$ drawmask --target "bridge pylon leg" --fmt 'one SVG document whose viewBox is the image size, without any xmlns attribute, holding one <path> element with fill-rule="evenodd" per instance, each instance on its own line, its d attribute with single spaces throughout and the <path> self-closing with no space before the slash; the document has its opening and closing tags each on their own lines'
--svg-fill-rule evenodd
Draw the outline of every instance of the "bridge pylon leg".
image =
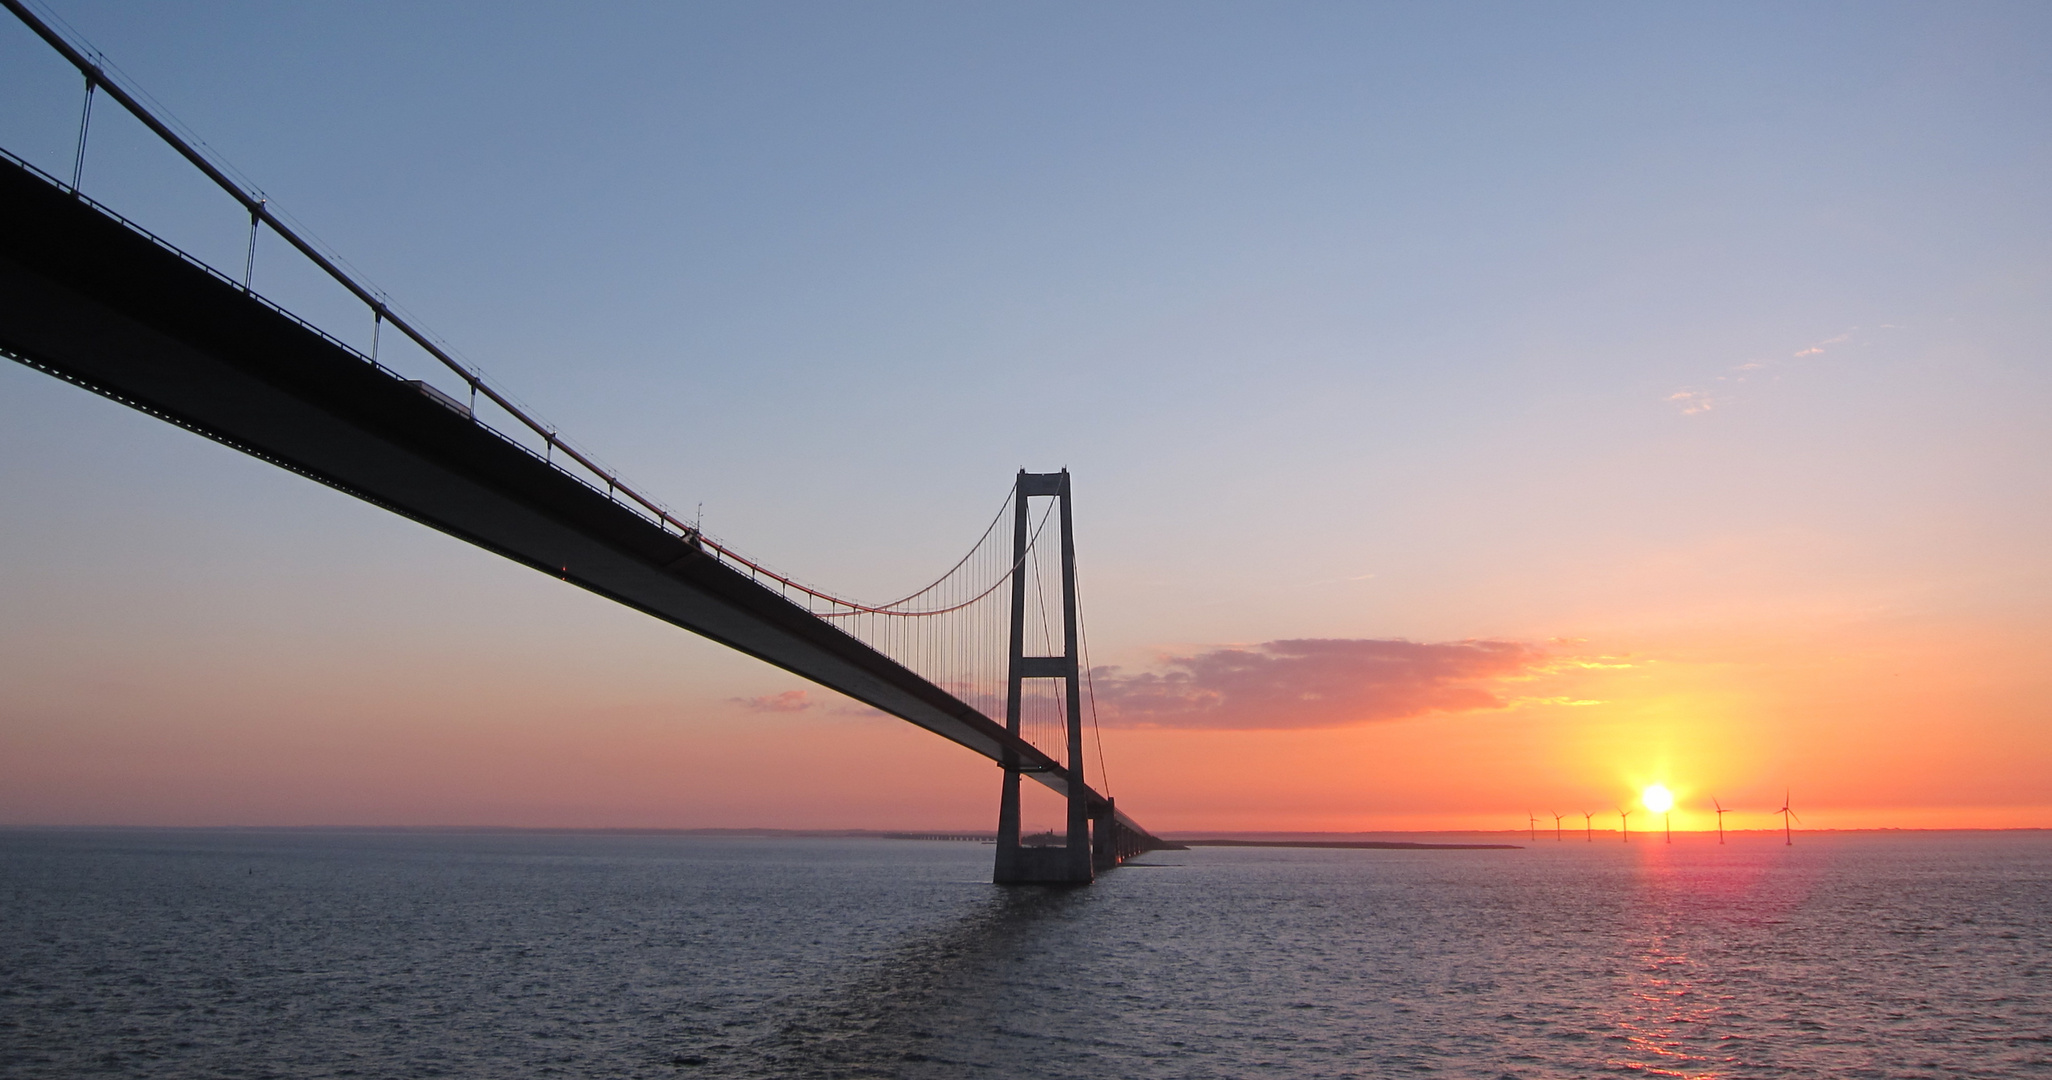
<svg viewBox="0 0 2052 1080">
<path fill-rule="evenodd" d="M 1116 867 L 1125 858 L 1120 835 L 1121 827 L 1117 824 L 1115 802 L 1108 795 L 1104 804 L 1092 818 L 1093 867 L 1100 872 Z"/>
<path fill-rule="evenodd" d="M 993 880 L 1000 884 L 1079 884 L 1091 882 L 1099 860 L 1093 857 L 1091 819 L 1084 780 L 1081 705 L 1081 682 L 1073 527 L 1068 471 L 1040 475 L 1020 470 L 1015 488 L 1014 553 L 1006 727 L 1015 737 L 1020 734 L 1024 679 L 1031 678 L 1062 678 L 1065 682 L 1067 772 L 1072 781 L 1068 794 L 1065 843 L 1059 847 L 1026 847 L 1020 841 L 1020 764 L 1014 754 L 1006 755 Z M 1063 655 L 1027 657 L 1024 653 L 1026 560 L 1028 556 L 1029 500 L 1034 497 L 1053 497 L 1059 501 L 1063 612 Z"/>
<path fill-rule="evenodd" d="M 1021 824 L 1021 776 L 1016 755 L 1007 753 L 1004 768 L 996 843 L 994 882 L 1001 884 L 1019 883 L 1030 880 L 1022 867 Z"/>
</svg>

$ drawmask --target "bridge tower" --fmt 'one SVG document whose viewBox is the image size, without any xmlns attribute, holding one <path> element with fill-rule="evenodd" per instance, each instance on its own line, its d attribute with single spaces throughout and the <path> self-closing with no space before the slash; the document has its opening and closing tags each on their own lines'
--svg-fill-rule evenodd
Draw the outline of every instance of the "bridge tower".
<svg viewBox="0 0 2052 1080">
<path fill-rule="evenodd" d="M 1019 473 L 1016 484 L 1006 728 L 1014 737 L 1020 735 L 1023 688 L 1026 679 L 1062 679 L 1065 684 L 1068 788 L 1066 842 L 1062 847 L 1022 847 L 1020 790 L 1021 764 L 1015 753 L 1005 755 L 993 881 L 1000 884 L 1049 883 L 1089 883 L 1094 876 L 1091 824 L 1084 777 L 1081 700 L 1081 680 L 1070 476 L 1066 469 L 1054 474 Z M 1057 656 L 1025 656 L 1025 562 L 1029 555 L 1029 501 L 1038 496 L 1058 499 L 1062 596 L 1062 654 Z M 1113 827 L 1109 814 L 1098 824 L 1106 842 Z"/>
</svg>

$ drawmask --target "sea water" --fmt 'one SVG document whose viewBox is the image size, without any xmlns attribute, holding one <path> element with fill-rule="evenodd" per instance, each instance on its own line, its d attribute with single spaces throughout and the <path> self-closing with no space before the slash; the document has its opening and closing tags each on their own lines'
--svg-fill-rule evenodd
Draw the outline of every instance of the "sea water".
<svg viewBox="0 0 2052 1080">
<path fill-rule="evenodd" d="M 988 883 L 991 848 L 973 843 L 558 833 L 0 830 L 0 1077 L 1400 1077 L 2015 1077 L 2052 1075 L 2052 833 L 1803 834 L 1622 843 L 1543 839 L 1504 851 L 1212 849 L 1156 853 L 1083 889 L 999 888 Z"/>
</svg>

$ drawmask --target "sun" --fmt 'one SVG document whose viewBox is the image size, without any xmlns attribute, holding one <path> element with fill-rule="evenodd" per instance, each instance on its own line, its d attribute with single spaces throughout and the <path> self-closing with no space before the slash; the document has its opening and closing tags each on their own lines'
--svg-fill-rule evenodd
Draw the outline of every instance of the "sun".
<svg viewBox="0 0 2052 1080">
<path fill-rule="evenodd" d="M 1674 804 L 1673 795 L 1664 785 L 1656 783 L 1645 788 L 1642 793 L 1642 804 L 1652 813 L 1667 813 Z"/>
</svg>

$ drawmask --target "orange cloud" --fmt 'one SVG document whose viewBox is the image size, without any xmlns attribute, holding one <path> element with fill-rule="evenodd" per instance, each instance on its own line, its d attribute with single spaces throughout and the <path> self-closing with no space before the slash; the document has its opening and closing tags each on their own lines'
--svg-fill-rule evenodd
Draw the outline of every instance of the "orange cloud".
<svg viewBox="0 0 2052 1080">
<path fill-rule="evenodd" d="M 1515 642 L 1479 640 L 1433 644 L 1401 640 L 1297 639 L 1164 658 L 1160 672 L 1125 674 L 1115 667 L 1093 668 L 1091 681 L 1105 721 L 1130 727 L 1233 729 L 1293 729 L 1334 727 L 1444 713 L 1506 708 L 1513 703 L 1487 688 L 1490 681 L 1522 677 L 1544 670 L 1548 657 L 1542 648 Z"/>
</svg>

